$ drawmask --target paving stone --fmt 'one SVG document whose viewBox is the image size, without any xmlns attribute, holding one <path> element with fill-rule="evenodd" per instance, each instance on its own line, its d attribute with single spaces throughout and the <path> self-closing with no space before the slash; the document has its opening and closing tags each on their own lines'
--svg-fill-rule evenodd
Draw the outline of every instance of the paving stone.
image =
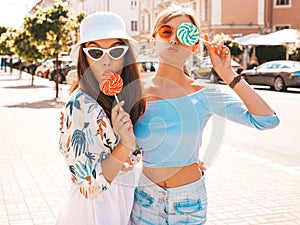
<svg viewBox="0 0 300 225">
<path fill-rule="evenodd" d="M 31 88 L 29 75 L 23 72 L 22 79 L 18 80 L 18 71 L 14 71 L 13 76 L 0 70 L 0 163 L 1 167 L 0 174 L 0 225 L 53 225 L 62 203 L 69 188 L 70 178 L 67 167 L 58 149 L 59 127 L 60 112 L 67 97 L 68 85 L 60 85 L 60 95 L 58 99 L 54 100 L 55 95 L 54 82 L 39 78 L 35 78 L 35 85 Z M 300 173 L 291 173 L 267 164 L 257 158 L 235 150 L 232 146 L 222 146 L 222 150 L 213 164 L 206 173 L 206 181 L 208 197 L 208 216 L 207 225 L 271 225 L 300 225 Z"/>
</svg>

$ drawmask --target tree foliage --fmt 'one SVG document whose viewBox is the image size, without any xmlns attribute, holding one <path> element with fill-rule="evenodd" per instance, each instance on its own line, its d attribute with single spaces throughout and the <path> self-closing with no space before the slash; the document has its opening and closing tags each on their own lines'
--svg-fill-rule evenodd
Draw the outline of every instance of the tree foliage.
<svg viewBox="0 0 300 225">
<path fill-rule="evenodd" d="M 8 29 L 7 27 L 0 26 L 0 37 L 1 35 L 1 34 L 6 32 Z"/>
<path fill-rule="evenodd" d="M 25 18 L 24 23 L 24 29 L 27 30 L 32 41 L 36 42 L 39 46 L 38 48 L 41 53 L 46 56 L 55 57 L 59 54 L 60 51 L 68 51 L 68 45 L 70 41 L 70 37 L 69 33 L 72 28 L 72 20 L 71 15 L 68 8 L 59 3 L 55 3 L 52 7 L 48 7 L 43 9 L 38 9 L 35 14 L 33 14 Z"/>
<path fill-rule="evenodd" d="M 33 62 L 37 62 L 38 60 L 43 58 L 44 56 L 38 49 L 37 45 L 32 41 L 30 36 L 27 31 L 22 31 L 24 32 L 21 32 L 15 37 L 14 42 L 15 53 L 20 57 L 27 61 Z"/>
<path fill-rule="evenodd" d="M 6 32 L 2 33 L 0 36 L 0 55 L 12 55 L 14 54 L 13 50 L 14 40 L 13 42 L 14 37 L 14 33 L 11 31 L 7 29 Z"/>
<path fill-rule="evenodd" d="M 267 61 L 278 60 L 285 60 L 286 56 L 286 47 L 282 45 L 276 46 L 265 46 L 261 45 L 263 46 L 256 46 L 256 50 L 255 52 L 259 63 L 262 63 Z M 252 48 L 251 51 L 249 53 L 251 56 L 252 52 Z"/>
<path fill-rule="evenodd" d="M 300 61 L 300 49 L 299 48 L 295 48 L 297 49 L 294 49 L 293 53 L 290 55 L 290 59 L 293 60 Z"/>
<path fill-rule="evenodd" d="M 86 14 L 82 12 L 80 13 L 76 16 L 76 25 L 79 29 L 79 27 L 82 21 L 86 16 Z"/>
<path fill-rule="evenodd" d="M 53 6 L 42 9 L 38 9 L 35 14 L 33 14 L 25 18 L 24 23 L 24 29 L 29 32 L 29 37 L 31 37 L 31 41 L 37 43 L 38 48 L 41 54 L 50 57 L 56 58 L 56 99 L 58 96 L 58 75 L 59 77 L 58 71 L 59 63 L 58 58 L 61 51 L 69 51 L 69 46 L 68 46 L 71 42 L 71 37 L 70 33 L 73 29 L 73 20 L 70 13 L 68 8 L 59 3 L 56 2 Z"/>
<path fill-rule="evenodd" d="M 223 41 L 226 46 L 230 49 L 231 53 L 231 55 L 236 57 L 240 56 L 243 52 L 243 47 L 233 40 L 229 35 L 226 35 L 222 33 L 215 36 L 214 37 L 214 41 L 218 42 L 219 41 Z"/>
</svg>

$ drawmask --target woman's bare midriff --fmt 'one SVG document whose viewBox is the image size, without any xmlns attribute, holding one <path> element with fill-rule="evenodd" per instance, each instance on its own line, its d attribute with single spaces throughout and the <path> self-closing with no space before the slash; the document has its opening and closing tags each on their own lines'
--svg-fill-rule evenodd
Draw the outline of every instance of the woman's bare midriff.
<svg viewBox="0 0 300 225">
<path fill-rule="evenodd" d="M 197 163 L 193 163 L 193 164 L 181 167 L 172 167 L 154 168 L 143 166 L 143 171 L 144 175 L 150 179 L 153 182 L 162 187 L 171 188 L 180 186 L 192 183 L 202 178 L 202 173 Z"/>
</svg>

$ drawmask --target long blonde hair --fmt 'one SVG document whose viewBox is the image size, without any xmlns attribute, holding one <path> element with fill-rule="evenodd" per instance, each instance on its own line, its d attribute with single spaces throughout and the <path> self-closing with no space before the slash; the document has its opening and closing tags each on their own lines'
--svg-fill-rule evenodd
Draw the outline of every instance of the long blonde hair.
<svg viewBox="0 0 300 225">
<path fill-rule="evenodd" d="M 167 23 L 172 19 L 179 16 L 187 16 L 196 27 L 200 30 L 200 27 L 193 14 L 192 9 L 188 8 L 184 8 L 178 5 L 174 5 L 172 6 L 171 6 L 162 11 L 157 17 L 152 31 L 152 38 L 155 38 L 156 35 L 160 26 Z M 184 65 L 183 69 L 184 73 L 188 76 L 191 76 L 190 72 L 186 65 Z"/>
<path fill-rule="evenodd" d="M 180 6 L 176 5 L 172 6 L 171 6 L 162 11 L 157 17 L 153 27 L 152 34 L 152 35 L 150 36 L 155 37 L 160 26 L 167 23 L 168 22 L 172 19 L 179 16 L 187 16 L 196 27 L 200 30 L 200 27 L 194 16 L 191 8 L 184 8 Z"/>
</svg>

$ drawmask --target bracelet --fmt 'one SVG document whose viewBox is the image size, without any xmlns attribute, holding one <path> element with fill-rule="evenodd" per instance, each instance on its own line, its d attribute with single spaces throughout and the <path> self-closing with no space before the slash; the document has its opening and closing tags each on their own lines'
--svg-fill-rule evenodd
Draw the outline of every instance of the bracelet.
<svg viewBox="0 0 300 225">
<path fill-rule="evenodd" d="M 142 148 L 140 147 L 136 144 L 136 147 L 131 151 L 132 155 L 136 156 L 142 153 Z"/>
<path fill-rule="evenodd" d="M 236 76 L 235 76 L 233 80 L 229 83 L 229 87 L 233 89 L 237 83 L 239 83 L 242 78 L 242 76 L 240 75 Z"/>
</svg>

